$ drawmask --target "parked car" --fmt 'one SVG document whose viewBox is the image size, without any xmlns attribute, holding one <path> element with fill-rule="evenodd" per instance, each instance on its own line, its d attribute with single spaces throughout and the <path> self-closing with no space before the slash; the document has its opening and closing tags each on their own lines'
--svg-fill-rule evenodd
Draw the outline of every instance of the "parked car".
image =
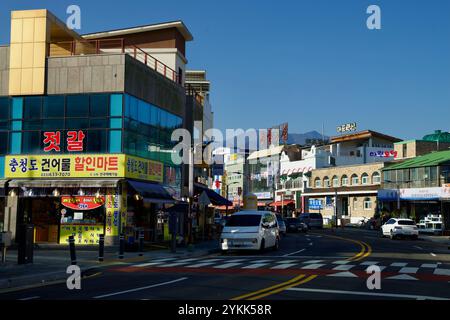
<svg viewBox="0 0 450 320">
<path fill-rule="evenodd" d="M 381 227 L 382 233 L 382 237 L 389 236 L 392 240 L 400 237 L 409 237 L 414 239 L 418 238 L 419 231 L 417 227 L 415 222 L 411 219 L 391 218 Z"/>
<path fill-rule="evenodd" d="M 277 214 L 276 216 L 279 228 L 279 230 L 280 234 L 285 235 L 286 235 L 287 230 L 286 225 L 282 217 L 280 217 L 282 216 Z"/>
<path fill-rule="evenodd" d="M 272 248 L 278 251 L 280 238 L 277 219 L 274 213 L 269 211 L 241 211 L 233 214 L 230 217 L 222 231 L 220 239 L 222 252 L 229 250 L 241 250 L 243 249 L 258 250 L 262 251 L 267 248 Z"/>
<path fill-rule="evenodd" d="M 319 213 L 303 213 L 299 215 L 299 217 L 300 221 L 304 223 L 308 226 L 309 229 L 313 228 L 317 228 L 322 229 L 323 227 L 323 218 L 321 214 Z"/>
<path fill-rule="evenodd" d="M 290 232 L 307 232 L 308 228 L 308 227 L 305 223 L 301 222 L 299 218 L 287 218 L 286 221 L 287 231 Z"/>
</svg>

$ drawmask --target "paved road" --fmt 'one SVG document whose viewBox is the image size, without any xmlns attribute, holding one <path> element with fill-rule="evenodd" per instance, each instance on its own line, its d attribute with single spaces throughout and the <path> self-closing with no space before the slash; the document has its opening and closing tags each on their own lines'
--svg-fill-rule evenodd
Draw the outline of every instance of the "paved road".
<svg viewBox="0 0 450 320">
<path fill-rule="evenodd" d="M 28 300 L 51 299 L 129 299 L 144 300 L 149 299 L 188 300 L 217 299 L 249 300 L 272 299 L 450 299 L 450 252 L 446 245 L 420 240 L 393 240 L 381 238 L 377 232 L 358 230 L 339 230 L 335 233 L 328 230 L 318 230 L 305 234 L 289 234 L 282 239 L 279 251 L 268 250 L 262 254 L 253 252 L 233 253 L 224 255 L 218 254 L 186 259 L 166 258 L 157 258 L 147 262 L 132 263 L 106 268 L 86 279 L 82 279 L 82 290 L 67 290 L 65 283 L 14 292 L 0 295 L 0 299 Z M 366 270 L 374 264 L 381 270 L 381 290 L 368 290 L 366 283 L 369 275 Z"/>
</svg>

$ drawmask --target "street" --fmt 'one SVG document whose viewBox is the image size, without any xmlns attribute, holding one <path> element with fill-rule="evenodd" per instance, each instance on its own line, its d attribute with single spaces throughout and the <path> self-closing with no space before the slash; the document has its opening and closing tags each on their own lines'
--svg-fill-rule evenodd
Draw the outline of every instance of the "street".
<svg viewBox="0 0 450 320">
<path fill-rule="evenodd" d="M 377 231 L 347 229 L 325 230 L 312 230 L 308 233 L 290 233 L 281 240 L 279 251 L 267 250 L 263 253 L 243 252 L 210 255 L 188 259 L 166 258 L 156 258 L 146 262 L 128 263 L 100 269 L 81 281 L 81 290 L 68 290 L 64 283 L 7 293 L 0 295 L 1 300 L 81 299 L 108 300 L 152 300 L 156 299 L 169 300 L 255 300 L 268 299 L 272 300 L 345 299 L 408 299 L 419 300 L 450 299 L 449 283 L 450 279 L 450 252 L 447 245 L 421 240 L 393 240 L 382 238 Z M 381 271 L 381 289 L 369 290 L 366 284 L 367 279 L 370 275 L 365 270 L 372 265 L 377 265 Z"/>
</svg>

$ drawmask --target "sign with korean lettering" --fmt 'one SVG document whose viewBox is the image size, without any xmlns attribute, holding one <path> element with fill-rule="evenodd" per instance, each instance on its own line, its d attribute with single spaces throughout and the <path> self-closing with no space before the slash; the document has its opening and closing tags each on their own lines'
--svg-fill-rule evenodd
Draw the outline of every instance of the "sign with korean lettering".
<svg viewBox="0 0 450 320">
<path fill-rule="evenodd" d="M 118 193 L 110 194 L 106 195 L 106 200 L 105 204 L 106 212 L 106 222 L 105 224 L 106 228 L 105 232 L 106 236 L 116 236 L 119 234 L 120 208 L 120 198 Z"/>
<path fill-rule="evenodd" d="M 61 198 L 61 203 L 66 207 L 75 210 L 90 210 L 98 208 L 102 206 L 105 202 L 105 198 L 101 196 L 100 197 L 90 196 L 64 196 L 62 197 Z"/>
<path fill-rule="evenodd" d="M 124 177 L 148 181 L 163 182 L 163 172 L 164 168 L 163 164 L 159 162 L 121 154 L 81 154 L 77 155 L 68 154 L 64 155 L 25 155 L 9 156 L 5 157 L 5 178 L 122 178 Z"/>
<path fill-rule="evenodd" d="M 99 236 L 104 233 L 104 229 L 103 225 L 99 224 L 88 225 L 82 224 L 61 224 L 60 231 L 60 239 L 59 237 L 60 244 L 68 243 L 69 236 L 74 236 L 76 244 L 85 245 L 99 245 Z"/>
<path fill-rule="evenodd" d="M 344 124 L 337 127 L 337 132 L 339 133 L 343 133 L 347 132 L 356 131 L 357 127 L 357 124 L 355 123 L 346 123 L 348 124 Z"/>
<path fill-rule="evenodd" d="M 68 131 L 65 138 L 66 140 L 66 151 L 71 152 L 82 152 L 84 149 L 84 139 L 86 136 L 83 131 L 79 130 L 80 131 Z M 44 140 L 43 138 L 44 150 L 45 152 L 49 152 L 53 151 L 57 152 L 61 152 L 61 131 L 50 131 L 48 132 L 43 132 Z"/>
<path fill-rule="evenodd" d="M 323 208 L 322 200 L 318 199 L 309 199 L 309 209 L 316 210 L 324 209 Z"/>
</svg>

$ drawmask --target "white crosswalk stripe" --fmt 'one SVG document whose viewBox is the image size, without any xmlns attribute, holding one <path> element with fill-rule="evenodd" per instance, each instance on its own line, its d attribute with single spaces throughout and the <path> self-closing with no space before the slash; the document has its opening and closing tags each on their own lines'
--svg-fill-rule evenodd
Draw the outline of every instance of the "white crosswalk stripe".
<svg viewBox="0 0 450 320">
<path fill-rule="evenodd" d="M 255 263 L 242 267 L 244 269 L 255 269 L 268 265 L 268 263 Z"/>
<path fill-rule="evenodd" d="M 350 265 L 346 264 L 348 265 L 339 265 L 333 268 L 333 270 L 346 271 L 350 270 L 352 268 L 356 266 L 354 265 Z"/>
<path fill-rule="evenodd" d="M 296 265 L 296 263 L 283 263 L 285 264 L 281 264 L 271 267 L 271 269 L 286 269 L 288 268 Z"/>
<path fill-rule="evenodd" d="M 360 265 L 365 266 L 375 265 L 379 263 L 380 262 L 374 261 L 367 261 L 360 263 Z"/>
<path fill-rule="evenodd" d="M 318 269 L 325 265 L 326 264 L 321 264 L 315 263 L 317 264 L 309 264 L 305 266 L 304 266 L 300 269 Z"/>
<path fill-rule="evenodd" d="M 419 268 L 415 267 L 404 267 L 399 270 L 399 273 L 405 273 L 412 274 L 417 273 L 417 272 Z"/>
<path fill-rule="evenodd" d="M 351 261 L 347 260 L 337 260 L 339 261 L 334 261 L 333 264 L 343 265 L 346 264 L 347 264 Z"/>
<path fill-rule="evenodd" d="M 382 271 L 388 267 L 384 266 L 381 266 L 377 265 L 377 266 L 380 270 L 381 271 Z M 370 267 L 369 265 L 365 270 L 367 273 L 367 271 Z"/>
<path fill-rule="evenodd" d="M 192 265 L 185 266 L 188 268 L 198 268 L 212 265 L 216 262 L 202 262 L 204 263 L 199 263 Z"/>
<path fill-rule="evenodd" d="M 131 266 L 133 267 L 144 267 L 156 265 L 163 263 L 164 262 L 152 262 L 150 263 L 146 263 L 134 265 Z"/>
<path fill-rule="evenodd" d="M 391 265 L 389 266 L 394 267 L 406 267 L 407 265 L 407 263 L 402 263 L 404 262 L 397 263 L 397 262 L 395 263 L 391 263 Z"/>
<path fill-rule="evenodd" d="M 437 264 L 431 264 L 425 263 L 421 265 L 421 268 L 438 268 L 439 265 Z"/>
<path fill-rule="evenodd" d="M 306 264 L 317 264 L 322 262 L 325 260 L 309 260 L 302 263 Z"/>
<path fill-rule="evenodd" d="M 217 265 L 219 266 L 214 266 L 214 268 L 223 269 L 234 267 L 238 265 L 240 265 L 243 263 L 225 263 L 227 264 Z"/>
<path fill-rule="evenodd" d="M 188 262 L 175 262 L 177 263 L 172 263 L 160 265 L 159 267 L 174 267 L 184 265 L 190 263 Z"/>
</svg>

